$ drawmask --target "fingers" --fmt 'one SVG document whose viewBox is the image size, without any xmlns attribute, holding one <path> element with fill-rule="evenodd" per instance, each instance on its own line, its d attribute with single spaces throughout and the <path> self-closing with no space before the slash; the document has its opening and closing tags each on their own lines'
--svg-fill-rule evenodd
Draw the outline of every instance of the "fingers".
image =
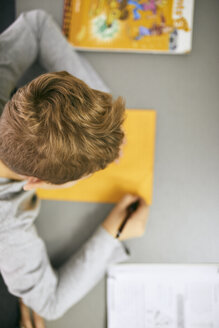
<svg viewBox="0 0 219 328">
<path fill-rule="evenodd" d="M 34 327 L 35 328 L 45 328 L 45 324 L 43 318 L 40 317 L 37 313 L 33 311 Z"/>
<path fill-rule="evenodd" d="M 142 228 L 140 229 L 143 233 L 144 232 L 146 223 L 148 218 L 149 208 L 146 203 L 144 199 L 140 197 L 137 199 L 139 200 L 139 204 L 136 210 L 131 214 L 130 219 L 129 221 L 140 226 L 139 228 Z"/>
<path fill-rule="evenodd" d="M 127 207 L 133 202 L 134 202 L 139 199 L 139 196 L 131 194 L 126 194 L 121 200 L 118 204 L 121 209 L 125 209 Z"/>
<path fill-rule="evenodd" d="M 137 195 L 130 194 L 126 194 L 120 201 L 113 209 L 107 217 L 102 224 L 103 228 L 107 231 L 113 236 L 116 236 L 119 228 L 126 218 L 127 221 L 127 216 L 130 212 L 128 206 L 135 202 L 139 199 L 139 205 L 135 211 L 131 215 L 128 219 L 127 224 L 125 222 L 124 230 L 119 238 L 121 240 L 138 237 L 144 232 L 148 214 L 148 207 L 143 199 Z"/>
<path fill-rule="evenodd" d="M 20 305 L 21 317 L 21 327 L 28 328 L 45 328 L 44 320 L 36 313 L 33 310 L 33 315 L 34 325 L 33 327 L 32 322 L 29 308 L 23 303 L 21 299 L 19 301 Z"/>
<path fill-rule="evenodd" d="M 146 220 L 148 215 L 149 209 L 149 207 L 146 202 L 143 198 L 139 198 L 139 205 L 136 211 L 136 213 L 140 213 L 142 214 L 141 217 Z"/>
<path fill-rule="evenodd" d="M 145 200 L 141 197 L 139 197 L 139 206 L 147 206 L 147 204 Z"/>
<path fill-rule="evenodd" d="M 26 328 L 33 328 L 31 320 L 29 308 L 23 303 L 21 299 L 19 300 L 21 315 L 21 325 Z"/>
<path fill-rule="evenodd" d="M 126 194 L 121 200 L 118 204 L 121 209 L 126 209 L 129 205 L 138 200 L 139 202 L 139 204 L 136 210 L 137 211 L 139 211 L 143 209 L 150 208 L 147 205 L 146 201 L 141 197 L 137 195 L 131 194 Z"/>
</svg>

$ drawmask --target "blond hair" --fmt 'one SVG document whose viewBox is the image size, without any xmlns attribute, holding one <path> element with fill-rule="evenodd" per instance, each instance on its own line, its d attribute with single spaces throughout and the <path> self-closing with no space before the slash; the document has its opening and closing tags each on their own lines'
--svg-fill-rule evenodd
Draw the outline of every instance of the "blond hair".
<svg viewBox="0 0 219 328">
<path fill-rule="evenodd" d="M 0 120 L 0 158 L 5 165 L 18 174 L 35 177 L 52 184 L 61 184 L 78 179 L 84 176 L 104 168 L 118 157 L 120 148 L 124 137 L 122 126 L 124 120 L 125 104 L 121 97 L 114 101 L 110 94 L 92 89 L 82 81 L 66 72 L 47 73 L 38 77 L 23 87 L 17 90 L 11 100 L 7 102 Z"/>
</svg>

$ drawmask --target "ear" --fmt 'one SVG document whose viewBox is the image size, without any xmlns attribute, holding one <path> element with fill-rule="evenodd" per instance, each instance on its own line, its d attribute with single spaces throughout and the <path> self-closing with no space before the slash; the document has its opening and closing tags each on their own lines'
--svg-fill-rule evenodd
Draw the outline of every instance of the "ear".
<svg viewBox="0 0 219 328">
<path fill-rule="evenodd" d="M 37 178 L 33 177 L 28 177 L 27 182 L 23 187 L 24 190 L 33 190 L 41 187 L 44 183 L 45 182 Z"/>
</svg>

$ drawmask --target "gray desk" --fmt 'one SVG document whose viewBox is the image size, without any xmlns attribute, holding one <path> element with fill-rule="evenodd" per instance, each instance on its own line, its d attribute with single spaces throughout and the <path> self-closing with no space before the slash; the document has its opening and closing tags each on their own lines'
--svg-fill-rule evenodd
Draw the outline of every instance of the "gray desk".
<svg viewBox="0 0 219 328">
<path fill-rule="evenodd" d="M 193 49 L 191 54 L 179 56 L 106 53 L 89 53 L 85 55 L 109 85 L 114 95 L 123 95 L 126 99 L 128 108 L 153 108 L 157 110 L 157 123 L 154 198 L 145 236 L 141 239 L 128 242 L 132 252 L 131 262 L 163 262 L 176 263 L 219 262 L 219 44 L 218 40 L 219 26 L 219 0 L 196 0 L 195 8 Z M 112 206 L 104 204 L 92 204 L 43 201 L 41 213 L 37 223 L 40 234 L 45 240 L 54 263 L 59 264 L 74 250 L 81 244 L 104 218 Z M 76 305 L 61 319 L 47 324 L 49 328 L 63 327 L 92 328 L 106 328 L 105 282 L 103 280 L 82 300 Z M 60 25 L 62 18 L 62 0 L 17 0 L 17 12 L 41 7 L 51 13 Z"/>
</svg>

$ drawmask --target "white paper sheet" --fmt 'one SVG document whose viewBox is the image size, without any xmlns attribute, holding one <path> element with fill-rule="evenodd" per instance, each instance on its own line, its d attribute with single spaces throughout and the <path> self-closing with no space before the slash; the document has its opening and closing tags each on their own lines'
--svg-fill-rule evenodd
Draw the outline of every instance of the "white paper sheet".
<svg viewBox="0 0 219 328">
<path fill-rule="evenodd" d="M 112 266 L 108 271 L 107 288 L 108 328 L 219 328 L 219 265 L 214 264 L 206 265 L 179 265 L 139 264 L 124 264 Z"/>
</svg>

